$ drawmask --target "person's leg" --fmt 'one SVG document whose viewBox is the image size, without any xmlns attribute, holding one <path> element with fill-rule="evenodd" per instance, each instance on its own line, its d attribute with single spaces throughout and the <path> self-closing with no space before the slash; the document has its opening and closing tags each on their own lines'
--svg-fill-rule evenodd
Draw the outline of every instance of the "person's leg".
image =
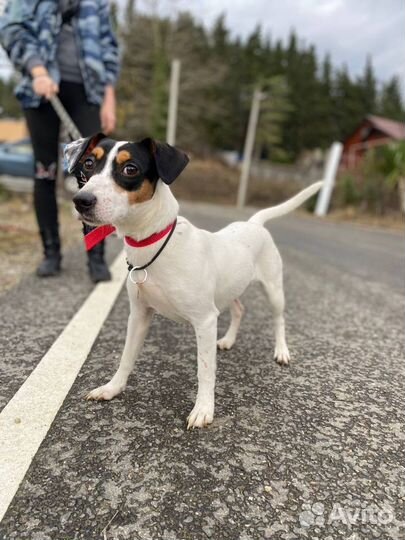
<svg viewBox="0 0 405 540">
<path fill-rule="evenodd" d="M 101 131 L 100 114 L 100 108 L 96 105 L 88 103 L 86 97 L 83 86 L 79 84 L 62 81 L 60 88 L 60 99 L 84 138 Z M 93 282 L 106 281 L 111 280 L 111 275 L 105 262 L 104 255 L 105 243 L 103 241 L 88 252 L 88 263 L 90 276 Z M 94 228 L 83 223 L 83 233 L 86 234 Z"/>
<path fill-rule="evenodd" d="M 37 269 L 37 274 L 42 277 L 48 277 L 59 273 L 61 260 L 56 191 L 58 152 L 59 120 L 49 103 L 44 103 L 37 108 L 24 110 L 33 148 L 35 164 L 34 181 L 34 207 L 44 250 L 44 259 Z"/>
</svg>

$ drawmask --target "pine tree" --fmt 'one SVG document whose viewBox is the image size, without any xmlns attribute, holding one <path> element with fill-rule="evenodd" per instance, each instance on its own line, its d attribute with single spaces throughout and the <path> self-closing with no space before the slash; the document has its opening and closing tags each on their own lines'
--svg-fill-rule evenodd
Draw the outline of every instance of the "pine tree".
<svg viewBox="0 0 405 540">
<path fill-rule="evenodd" d="M 317 135 L 312 128 L 316 117 L 315 107 L 316 108 L 319 87 L 317 79 L 317 64 L 314 47 L 298 51 L 297 38 L 293 31 L 290 36 L 288 47 L 286 53 L 286 58 L 287 62 L 286 69 L 287 82 L 290 90 L 290 96 L 292 108 L 291 112 L 285 125 L 283 142 L 286 149 L 292 156 L 296 157 L 305 148 L 315 148 L 318 144 Z"/>
<path fill-rule="evenodd" d="M 216 147 L 226 149 L 233 149 L 238 146 L 238 140 L 241 134 L 240 115 L 233 113 L 240 108 L 240 85 L 238 79 L 238 67 L 240 56 L 240 50 L 239 43 L 233 43 L 230 38 L 229 33 L 225 25 L 225 20 L 224 15 L 220 15 L 215 22 L 209 37 L 209 41 L 211 45 L 212 61 L 220 64 L 226 66 L 226 74 L 223 78 L 221 84 L 215 84 L 211 89 L 207 91 L 207 98 L 216 103 L 218 108 L 217 114 L 211 116 L 207 121 L 207 130 L 209 134 L 209 141 Z"/>
<path fill-rule="evenodd" d="M 153 137 L 164 141 L 166 134 L 168 96 L 168 82 L 170 74 L 170 68 L 168 59 L 165 52 L 164 40 L 165 28 L 171 24 L 153 15 L 151 21 L 152 25 L 153 37 L 152 72 L 152 79 L 150 93 L 151 99 L 150 106 L 151 110 L 150 114 L 151 122 L 151 133 Z"/>
<path fill-rule="evenodd" d="M 329 147 L 331 142 L 338 139 L 338 131 L 335 106 L 333 98 L 333 76 L 330 56 L 327 54 L 324 59 L 321 68 L 319 78 L 318 98 L 316 106 L 316 113 L 314 119 L 315 124 L 314 128 L 317 134 L 317 142 L 319 147 L 324 149 Z"/>
<path fill-rule="evenodd" d="M 399 80 L 395 75 L 391 80 L 384 84 L 379 98 L 378 113 L 382 116 L 395 120 L 404 122 L 405 118 L 405 113 L 403 101 L 401 96 Z"/>
<path fill-rule="evenodd" d="M 120 34 L 122 46 L 121 73 L 117 86 L 117 112 L 118 126 L 117 133 L 124 138 L 137 140 L 143 137 L 152 135 L 151 107 L 150 90 L 152 85 L 153 69 L 153 59 L 152 22 L 149 17 L 132 12 L 132 16 L 125 20 L 120 29 Z"/>
<path fill-rule="evenodd" d="M 272 69 L 274 75 L 285 75 L 285 55 L 282 44 L 281 40 L 278 40 L 274 49 L 272 61 Z"/>
<path fill-rule="evenodd" d="M 258 25 L 248 37 L 245 45 L 243 49 L 243 58 L 244 78 L 242 79 L 242 83 L 248 84 L 258 80 L 263 74 L 263 69 L 264 65 L 263 58 L 261 27 Z"/>
<path fill-rule="evenodd" d="M 228 51 L 229 45 L 229 32 L 225 25 L 225 14 L 219 15 L 214 24 L 211 34 L 211 38 L 212 48 L 215 55 L 222 56 L 226 56 Z"/>
<path fill-rule="evenodd" d="M 257 150 L 256 155 L 260 157 L 264 155 L 273 160 L 277 160 L 285 155 L 280 147 L 282 141 L 283 125 L 291 110 L 291 105 L 289 99 L 289 92 L 286 78 L 280 75 L 261 80 L 260 83 L 260 88 L 264 96 L 261 103 L 260 113 L 256 138 L 256 146 Z"/>
<path fill-rule="evenodd" d="M 375 112 L 376 108 L 377 91 L 376 90 L 376 79 L 374 74 L 374 70 L 372 64 L 371 57 L 368 56 L 363 77 L 359 81 L 364 109 L 365 114 L 372 114 Z"/>
<path fill-rule="evenodd" d="M 335 110 L 338 132 L 338 137 L 341 141 L 351 134 L 366 114 L 362 97 L 361 87 L 357 82 L 353 82 L 350 78 L 347 67 L 344 65 L 341 69 L 337 71 L 334 83 L 334 92 Z"/>
</svg>

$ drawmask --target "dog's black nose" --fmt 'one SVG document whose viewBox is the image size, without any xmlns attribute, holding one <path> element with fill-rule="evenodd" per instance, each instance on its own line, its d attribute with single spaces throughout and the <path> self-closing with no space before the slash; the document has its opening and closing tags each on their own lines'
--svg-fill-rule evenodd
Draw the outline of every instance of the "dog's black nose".
<svg viewBox="0 0 405 540">
<path fill-rule="evenodd" d="M 85 191 L 83 192 L 79 192 L 73 197 L 73 201 L 77 210 L 81 213 L 86 211 L 90 209 L 95 206 L 97 200 L 96 196 L 91 193 Z"/>
</svg>

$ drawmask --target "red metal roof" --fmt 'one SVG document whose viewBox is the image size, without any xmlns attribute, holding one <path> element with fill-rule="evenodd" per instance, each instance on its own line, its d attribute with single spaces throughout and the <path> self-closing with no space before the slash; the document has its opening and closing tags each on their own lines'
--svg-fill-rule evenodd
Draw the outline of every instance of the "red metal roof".
<svg viewBox="0 0 405 540">
<path fill-rule="evenodd" d="M 396 140 L 400 140 L 405 139 L 405 123 L 395 121 L 382 117 L 372 115 L 368 115 L 367 118 L 372 124 L 374 127 L 388 136 Z"/>
</svg>

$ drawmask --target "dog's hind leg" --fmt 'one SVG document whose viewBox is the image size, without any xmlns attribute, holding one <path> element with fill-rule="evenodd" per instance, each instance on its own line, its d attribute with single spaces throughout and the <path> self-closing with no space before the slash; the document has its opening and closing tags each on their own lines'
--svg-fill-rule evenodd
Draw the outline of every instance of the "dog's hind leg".
<svg viewBox="0 0 405 540">
<path fill-rule="evenodd" d="M 198 427 L 204 427 L 213 422 L 214 412 L 214 400 L 216 369 L 216 353 L 217 321 L 218 313 L 213 312 L 202 320 L 193 324 L 196 333 L 198 353 L 198 388 L 196 400 L 194 407 L 187 419 L 187 429 Z"/>
<path fill-rule="evenodd" d="M 219 349 L 224 350 L 228 350 L 234 345 L 236 338 L 240 325 L 244 310 L 243 306 L 239 299 L 235 299 L 230 306 L 231 320 L 230 325 L 226 333 L 222 338 L 217 341 L 217 345 Z"/>
<path fill-rule="evenodd" d="M 282 261 L 276 247 L 273 243 L 272 246 L 268 246 L 271 250 L 271 257 L 262 254 L 258 263 L 257 272 L 257 277 L 262 284 L 269 299 L 273 314 L 274 321 L 275 343 L 274 360 L 281 365 L 288 365 L 290 358 L 285 336 L 285 327 L 284 312 L 285 302 L 283 286 Z"/>
<path fill-rule="evenodd" d="M 274 319 L 275 345 L 274 358 L 276 362 L 282 365 L 289 365 L 290 356 L 285 337 L 285 331 L 284 308 L 285 303 L 282 283 L 275 285 L 271 283 L 263 283 L 264 287 L 271 304 Z"/>
<path fill-rule="evenodd" d="M 132 370 L 143 345 L 144 340 L 148 331 L 153 314 L 153 310 L 137 305 L 131 305 L 131 312 L 128 321 L 126 342 L 124 348 L 119 367 L 113 377 L 108 383 L 93 390 L 85 397 L 89 400 L 110 400 L 119 394 L 125 389 L 128 377 Z"/>
</svg>

